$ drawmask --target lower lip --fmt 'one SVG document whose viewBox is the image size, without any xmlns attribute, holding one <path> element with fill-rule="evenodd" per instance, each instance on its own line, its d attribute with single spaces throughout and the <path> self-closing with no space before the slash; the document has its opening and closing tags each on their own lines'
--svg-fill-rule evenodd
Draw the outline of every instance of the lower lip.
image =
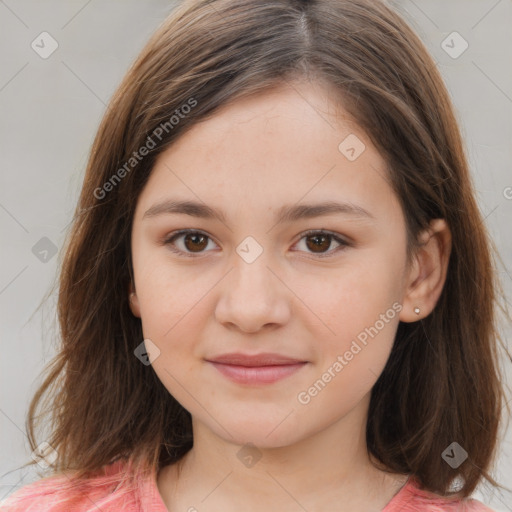
<svg viewBox="0 0 512 512">
<path fill-rule="evenodd" d="M 255 367 L 250 367 L 233 365 L 210 362 L 221 373 L 232 381 L 242 384 L 269 384 L 285 378 L 291 375 L 308 363 L 302 363 L 282 365 Z"/>
</svg>

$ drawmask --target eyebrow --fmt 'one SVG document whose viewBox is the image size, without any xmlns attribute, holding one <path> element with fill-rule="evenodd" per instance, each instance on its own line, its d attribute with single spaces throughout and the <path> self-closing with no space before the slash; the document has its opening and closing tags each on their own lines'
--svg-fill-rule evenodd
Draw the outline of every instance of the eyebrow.
<svg viewBox="0 0 512 512">
<path fill-rule="evenodd" d="M 277 210 L 275 222 L 278 224 L 332 214 L 340 214 L 349 215 L 355 217 L 376 219 L 372 214 L 360 206 L 349 203 L 342 203 L 333 201 L 321 202 L 323 203 L 295 205 L 285 205 Z M 216 219 L 225 224 L 226 224 L 226 216 L 224 212 L 202 203 L 187 200 L 183 201 L 170 199 L 158 203 L 149 208 L 143 215 L 143 219 L 150 218 L 165 214 L 183 214 L 195 217 L 207 219 Z"/>
</svg>

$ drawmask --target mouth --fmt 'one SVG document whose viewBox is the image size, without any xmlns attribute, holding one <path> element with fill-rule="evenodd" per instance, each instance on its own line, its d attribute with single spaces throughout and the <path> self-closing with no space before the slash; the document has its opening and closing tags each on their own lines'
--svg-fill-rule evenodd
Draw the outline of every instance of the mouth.
<svg viewBox="0 0 512 512">
<path fill-rule="evenodd" d="M 225 377 L 234 382 L 241 384 L 255 385 L 262 384 L 269 384 L 285 378 L 293 374 L 305 366 L 309 362 L 303 360 L 292 358 L 278 354 L 267 353 L 252 355 L 236 353 L 237 354 L 227 354 L 206 360 L 212 365 Z"/>
</svg>

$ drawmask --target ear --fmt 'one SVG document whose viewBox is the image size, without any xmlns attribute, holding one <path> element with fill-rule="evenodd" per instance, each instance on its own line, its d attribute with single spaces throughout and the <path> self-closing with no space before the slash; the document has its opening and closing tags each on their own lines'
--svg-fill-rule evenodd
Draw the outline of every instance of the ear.
<svg viewBox="0 0 512 512">
<path fill-rule="evenodd" d="M 420 245 L 416 251 L 408 273 L 402 310 L 399 319 L 404 322 L 413 322 L 428 316 L 434 308 L 441 294 L 446 278 L 452 243 L 451 233 L 444 219 L 434 219 L 430 224 L 429 228 L 421 233 L 418 238 Z"/>
<path fill-rule="evenodd" d="M 129 291 L 129 304 L 133 315 L 140 318 L 141 316 L 140 311 L 140 307 L 137 295 L 133 284 L 130 284 Z"/>
</svg>

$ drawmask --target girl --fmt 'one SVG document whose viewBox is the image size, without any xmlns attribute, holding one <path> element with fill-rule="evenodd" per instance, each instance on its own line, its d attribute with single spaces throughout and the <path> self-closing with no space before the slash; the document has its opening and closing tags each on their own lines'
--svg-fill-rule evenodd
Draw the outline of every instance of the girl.
<svg viewBox="0 0 512 512">
<path fill-rule="evenodd" d="M 477 206 L 459 131 L 447 91 L 425 47 L 402 19 L 384 3 L 371 0 L 192 0 L 181 3 L 153 36 L 115 93 L 96 136 L 62 267 L 58 308 L 63 345 L 29 410 L 28 433 L 37 461 L 53 470 L 50 475 L 17 491 L 1 507 L 7 511 L 293 511 L 490 511 L 470 496 L 482 478 L 498 486 L 489 473 L 497 447 L 503 397 L 498 366 L 494 305 L 496 290 L 488 237 Z M 35 440 L 36 411 L 48 393 L 54 428 L 51 438 Z"/>
</svg>

